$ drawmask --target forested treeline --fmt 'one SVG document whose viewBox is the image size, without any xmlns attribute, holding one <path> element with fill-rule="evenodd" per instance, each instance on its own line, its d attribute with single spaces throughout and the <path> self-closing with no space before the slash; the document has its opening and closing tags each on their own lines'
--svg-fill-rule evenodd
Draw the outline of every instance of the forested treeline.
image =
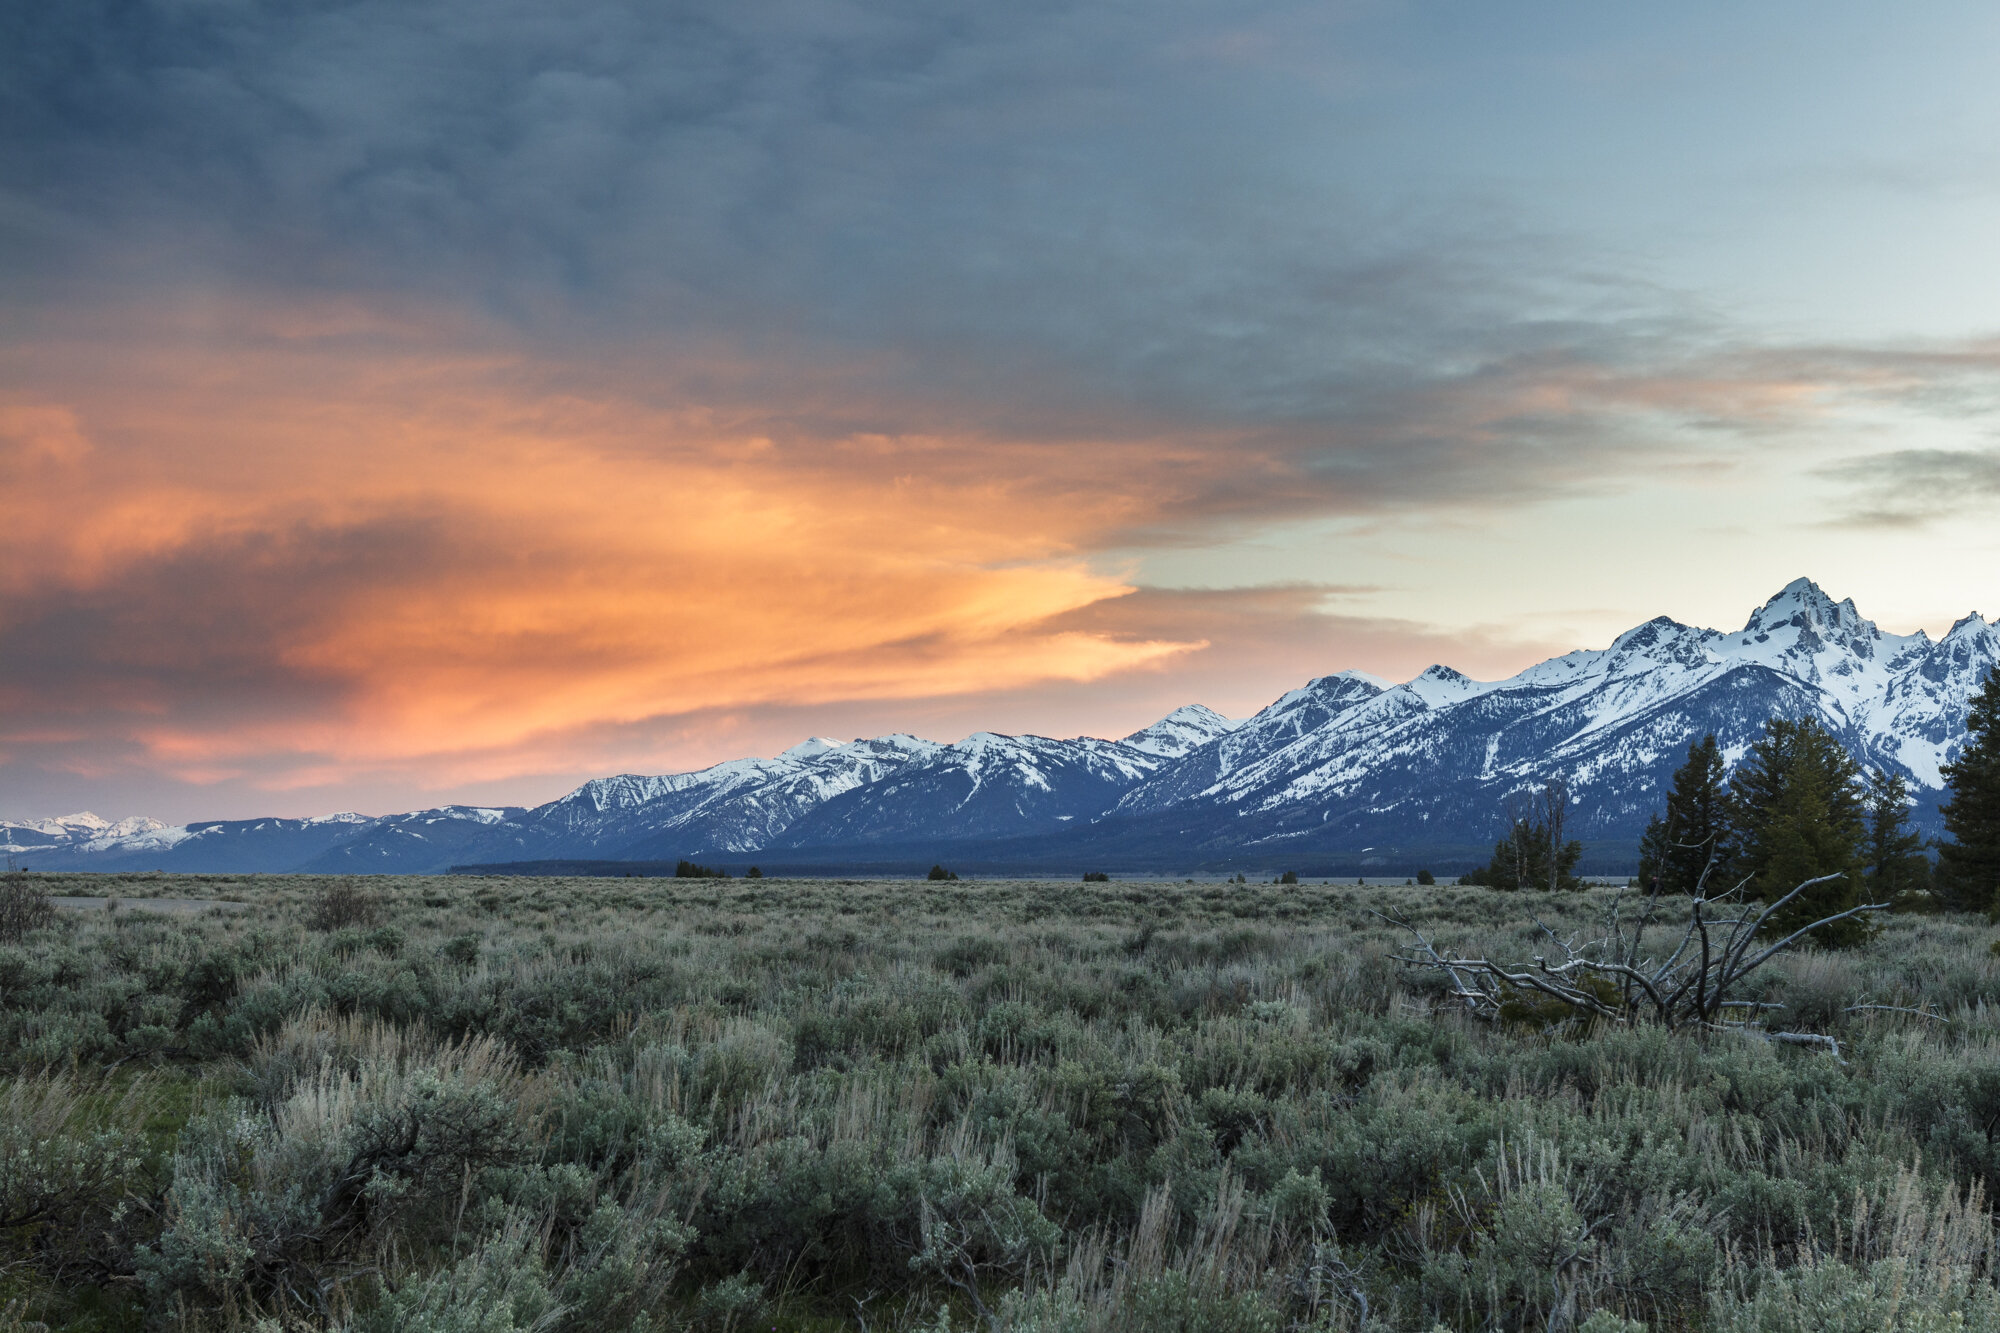
<svg viewBox="0 0 2000 1333">
<path fill-rule="evenodd" d="M 1673 895 L 1719 895 L 1739 887 L 1752 898 L 1770 901 L 1809 880 L 1823 880 L 1772 918 L 1771 930 L 1784 932 L 1870 901 L 1905 910 L 1992 910 L 2000 887 L 2000 672 L 1999 668 L 1987 675 L 1969 713 L 1967 743 L 1943 772 L 1949 791 L 1941 810 L 1946 836 L 1933 850 L 1910 824 L 1911 794 L 1905 778 L 1882 768 L 1867 770 L 1817 720 L 1773 718 L 1732 772 L 1713 733 L 1693 742 L 1641 840 L 1638 885 Z M 1507 813 L 1508 829 L 1488 867 L 1461 880 L 1504 889 L 1582 887 L 1574 872 L 1583 846 L 1564 837 L 1566 790 L 1559 779 L 1518 795 Z M 1822 945 L 1854 944 L 1869 927 L 1853 918 L 1819 935 Z"/>
</svg>

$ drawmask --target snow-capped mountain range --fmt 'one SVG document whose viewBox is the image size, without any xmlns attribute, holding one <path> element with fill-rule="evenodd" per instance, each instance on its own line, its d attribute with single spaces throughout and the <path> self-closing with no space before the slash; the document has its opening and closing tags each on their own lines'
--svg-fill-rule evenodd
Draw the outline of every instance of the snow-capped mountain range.
<svg viewBox="0 0 2000 1333">
<path fill-rule="evenodd" d="M 523 861 L 669 861 L 684 856 L 735 865 L 902 868 L 940 858 L 993 869 L 1246 867 L 1440 869 L 1477 859 L 1500 829 L 1509 794 L 1560 775 L 1571 790 L 1570 826 L 1607 870 L 1629 864 L 1637 837 L 1692 740 L 1714 731 L 1734 764 L 1771 716 L 1816 716 L 1866 764 L 1903 773 L 1918 793 L 1918 823 L 1934 823 L 1943 766 L 1962 743 L 1970 697 L 2000 657 L 2000 625 L 1969 614 L 1941 638 L 1889 635 L 1803 578 L 1782 589 L 1732 634 L 1656 619 L 1620 635 L 1609 647 L 1555 657 L 1504 681 L 1478 682 L 1441 665 L 1397 685 L 1354 671 L 1318 678 L 1239 723 L 1192 704 L 1121 740 L 975 734 L 950 746 L 901 734 L 843 742 L 814 737 L 771 759 L 739 759 L 687 774 L 599 778 L 535 809 L 450 806 L 377 818 L 353 815 L 168 825 L 144 818 L 111 823 L 89 814 L 0 826 L 6 852 L 35 868 L 239 871 L 418 872 L 460 864 Z"/>
</svg>

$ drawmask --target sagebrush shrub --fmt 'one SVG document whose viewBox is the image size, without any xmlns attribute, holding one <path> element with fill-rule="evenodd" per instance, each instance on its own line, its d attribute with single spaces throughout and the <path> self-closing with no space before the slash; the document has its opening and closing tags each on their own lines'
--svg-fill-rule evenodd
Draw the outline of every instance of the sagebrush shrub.
<svg viewBox="0 0 2000 1333">
<path fill-rule="evenodd" d="M 1420 920 L 1428 936 L 1496 957 L 1529 958 L 1548 936 L 1596 928 L 1611 895 L 1254 884 L 787 883 L 740 896 L 707 881 L 382 881 L 376 921 L 311 929 L 319 881 L 199 887 L 250 897 L 252 909 L 226 918 L 80 914 L 0 948 L 1 1112 L 0 1198 L 27 1199 L 43 1220 L 0 1232 L 0 1266 L 50 1299 L 75 1282 L 146 1292 L 160 1326 L 626 1329 L 854 1322 L 856 1299 L 871 1327 L 1096 1330 L 1342 1329 L 1375 1330 L 1578 1328 L 1604 1333 L 1818 1327 L 1923 1328 L 1988 1318 L 1997 1238 L 1987 1201 L 2000 1182 L 2000 966 L 1978 917 L 1900 916 L 1860 951 L 1793 959 L 1758 997 L 1838 1037 L 1842 1057 L 1763 1042 L 1756 1023 L 1693 1035 L 1641 1024 L 1478 1024 L 1456 1011 L 1447 980 L 1405 973 L 1388 955 L 1400 941 L 1369 909 Z M 1679 934 L 1667 918 L 1647 946 L 1670 952 Z"/>
<path fill-rule="evenodd" d="M 23 873 L 15 872 L 0 875 L 0 941 L 18 941 L 50 924 L 55 918 L 56 908 L 47 892 L 36 882 Z"/>
<path fill-rule="evenodd" d="M 100 1280 L 122 1268 L 121 1245 L 131 1245 L 131 1200 L 144 1186 L 145 1145 L 141 1136 L 117 1121 L 133 1119 L 144 1088 L 133 1086 L 120 1093 L 85 1088 L 67 1075 L 0 1081 L 0 1230 L 27 1244 L 34 1266 L 54 1277 Z"/>
<path fill-rule="evenodd" d="M 322 885 L 313 896 L 307 912 L 307 921 L 311 928 L 321 931 L 332 931 L 372 925 L 378 920 L 379 907 L 373 895 L 351 880 L 335 880 Z"/>
<path fill-rule="evenodd" d="M 351 1318 L 343 1333 L 554 1333 L 565 1313 L 550 1285 L 533 1226 L 526 1218 L 515 1217 L 451 1266 L 399 1283 L 371 1307 Z"/>
</svg>

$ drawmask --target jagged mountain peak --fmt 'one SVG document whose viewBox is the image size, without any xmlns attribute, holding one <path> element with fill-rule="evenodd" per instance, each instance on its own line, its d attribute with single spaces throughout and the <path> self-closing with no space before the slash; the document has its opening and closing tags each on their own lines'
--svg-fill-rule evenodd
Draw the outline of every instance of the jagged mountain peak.
<svg viewBox="0 0 2000 1333">
<path fill-rule="evenodd" d="M 1609 651 L 1628 654 L 1653 650 L 1666 645 L 1676 644 L 1690 637 L 1700 638 L 1714 635 L 1714 631 L 1702 630 L 1686 625 L 1662 614 L 1617 636 L 1613 641 Z"/>
<path fill-rule="evenodd" d="M 1234 751 L 1199 774 L 1200 786 L 1173 769 L 1129 795 L 1120 809 L 1228 831 L 1241 845 L 1296 839 L 1379 843 L 1484 828 L 1502 795 L 1522 783 L 1562 778 L 1586 807 L 1593 837 L 1634 837 L 1690 740 L 1714 731 L 1734 763 L 1771 716 L 1818 716 L 1865 762 L 1900 769 L 1925 793 L 1939 790 L 1939 765 L 1963 739 L 1966 692 L 2000 651 L 2000 638 L 1982 619 L 1964 623 L 1943 646 L 1923 635 L 1891 636 L 1809 580 L 1798 580 L 1773 597 L 1735 634 L 1692 628 L 1662 616 L 1622 633 L 1607 650 L 1581 650 L 1539 663 L 1506 680 L 1482 683 L 1446 666 L 1433 666 L 1376 701 L 1341 712 L 1297 736 L 1259 724 L 1277 705 L 1223 743 Z"/>
<path fill-rule="evenodd" d="M 859 739 L 834 751 L 829 751 L 815 762 L 822 767 L 835 766 L 921 762 L 942 753 L 947 747 L 937 742 L 923 739 L 904 733 L 892 733 L 884 736 Z"/>
<path fill-rule="evenodd" d="M 1232 720 L 1204 705 L 1198 704 L 1187 704 L 1174 709 L 1164 716 L 1160 721 L 1196 721 L 1204 724 L 1217 725 L 1223 730 L 1235 724 Z"/>
<path fill-rule="evenodd" d="M 1983 637 L 1996 626 L 2000 626 L 2000 620 L 1989 623 L 1978 612 L 1971 612 L 1954 623 L 1940 642 L 1948 642 L 1974 637 Z"/>
<path fill-rule="evenodd" d="M 158 831 L 170 827 L 162 821 L 144 816 L 132 816 L 104 826 L 99 830 L 105 835 L 116 837 L 124 837 Z"/>
<path fill-rule="evenodd" d="M 982 731 L 973 733 L 950 746 L 936 747 L 934 752 L 920 757 L 920 762 L 930 765 L 957 765 L 976 775 L 981 765 L 990 761 L 1015 763 L 1031 767 L 1050 760 L 1094 762 L 1101 760 L 1124 764 L 1136 757 L 1121 743 L 1088 736 L 1058 739 L 1033 734 L 1013 734 Z"/>
<path fill-rule="evenodd" d="M 90 811 L 81 811 L 72 814 L 23 822 L 15 826 L 55 836 L 69 835 L 73 836 L 101 832 L 112 827 L 112 822 Z"/>
<path fill-rule="evenodd" d="M 1876 635 L 1876 625 L 1861 616 L 1851 598 L 1837 602 L 1811 579 L 1799 578 L 1788 584 L 1751 614 L 1741 633 L 1746 638 L 1785 627 L 1815 631 L 1824 638 L 1851 639 Z"/>
<path fill-rule="evenodd" d="M 1780 622 L 1801 611 L 1823 617 L 1835 615 L 1840 607 L 1812 578 L 1799 577 L 1786 584 L 1750 615 L 1750 624 Z M 1851 610 L 1853 605 L 1850 599 L 1844 604 Z"/>
<path fill-rule="evenodd" d="M 743 785 L 792 770 L 797 761 L 750 759 L 729 760 L 689 773 L 662 775 L 623 774 L 588 781 L 553 804 L 602 812 L 645 806 L 672 794 L 694 788 L 710 789 Z"/>
<path fill-rule="evenodd" d="M 1796 579 L 1751 614 L 1743 630 L 1711 641 L 1710 651 L 1716 661 L 1760 664 L 1829 690 L 1850 717 L 1884 695 L 1889 676 L 1922 657 L 1934 646 L 1923 631 L 1905 636 L 1886 634 L 1858 612 L 1851 598 L 1836 602 L 1814 582 Z"/>
</svg>

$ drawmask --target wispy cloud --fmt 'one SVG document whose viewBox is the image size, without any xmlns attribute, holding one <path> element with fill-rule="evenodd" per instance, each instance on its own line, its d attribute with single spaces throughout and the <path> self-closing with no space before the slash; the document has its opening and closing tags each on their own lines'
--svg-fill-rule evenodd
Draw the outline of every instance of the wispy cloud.
<svg viewBox="0 0 2000 1333">
<path fill-rule="evenodd" d="M 1833 521 L 1852 527 L 1912 527 L 1990 504 L 2000 495 L 2000 449 L 1974 450 L 1917 449 L 1892 451 L 1849 460 L 1822 470 L 1820 474 L 1848 487 L 1847 509 Z"/>
</svg>

